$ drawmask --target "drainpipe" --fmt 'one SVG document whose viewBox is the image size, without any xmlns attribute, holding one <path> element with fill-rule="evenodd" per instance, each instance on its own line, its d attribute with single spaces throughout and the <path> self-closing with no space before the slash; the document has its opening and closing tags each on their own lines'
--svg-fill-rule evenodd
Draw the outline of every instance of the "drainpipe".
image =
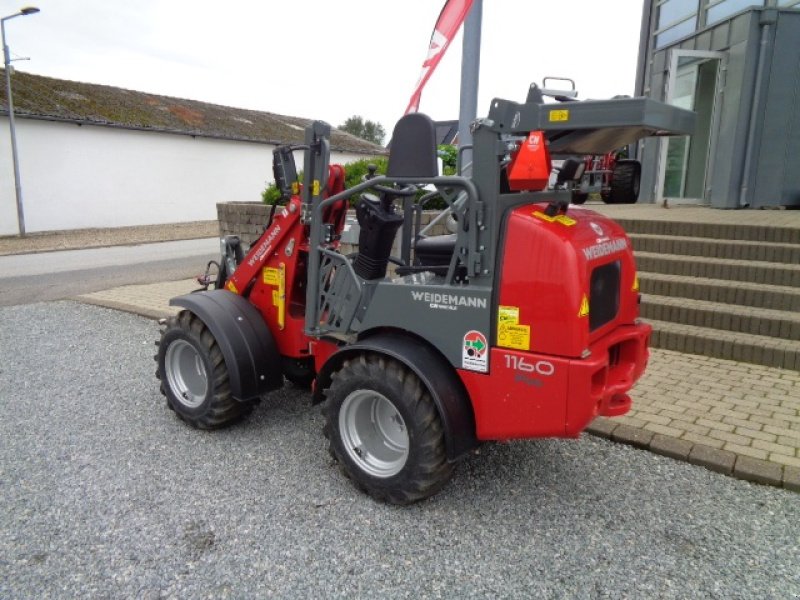
<svg viewBox="0 0 800 600">
<path fill-rule="evenodd" d="M 759 54 L 749 120 L 749 124 L 745 148 L 745 158 L 743 170 L 743 175 L 739 198 L 739 206 L 743 208 L 749 206 L 747 199 L 750 183 L 750 175 L 755 153 L 754 143 L 758 124 L 757 119 L 761 103 L 761 90 L 764 74 L 767 55 L 767 47 L 769 43 L 769 37 L 770 25 L 777 23 L 777 12 L 773 9 L 761 12 L 759 24 L 761 28 L 759 48 Z"/>
</svg>

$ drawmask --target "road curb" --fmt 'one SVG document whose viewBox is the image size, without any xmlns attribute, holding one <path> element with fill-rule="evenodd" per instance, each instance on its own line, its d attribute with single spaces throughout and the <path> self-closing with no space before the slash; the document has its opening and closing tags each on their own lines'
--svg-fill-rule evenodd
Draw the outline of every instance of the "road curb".
<svg viewBox="0 0 800 600">
<path fill-rule="evenodd" d="M 587 427 L 586 432 L 594 436 L 604 438 L 658 454 L 707 468 L 712 471 L 755 483 L 786 489 L 795 492 L 800 492 L 800 468 L 784 465 L 740 455 L 727 451 L 652 432 L 625 424 L 614 423 L 608 418 L 599 417 Z"/>
<path fill-rule="evenodd" d="M 79 302 L 132 314 L 153 320 L 156 320 L 170 316 L 162 311 L 111 300 L 95 298 L 84 296 L 79 296 L 72 299 Z"/>
</svg>

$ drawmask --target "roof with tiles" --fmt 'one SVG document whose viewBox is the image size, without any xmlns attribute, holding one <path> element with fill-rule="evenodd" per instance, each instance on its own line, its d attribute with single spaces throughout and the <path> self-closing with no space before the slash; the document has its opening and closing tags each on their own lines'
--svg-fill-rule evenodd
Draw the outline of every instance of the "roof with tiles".
<svg viewBox="0 0 800 600">
<path fill-rule="evenodd" d="M 108 86 L 64 80 L 29 74 L 16 70 L 12 75 L 12 88 L 15 116 L 150 131 L 271 144 L 304 143 L 304 129 L 312 120 L 302 118 L 224 106 L 192 100 L 176 98 Z M 331 146 L 333 150 L 374 155 L 387 153 L 385 149 L 347 133 L 333 129 L 331 137 Z M 0 114 L 8 114 L 8 105 L 4 86 L 0 86 Z"/>
</svg>

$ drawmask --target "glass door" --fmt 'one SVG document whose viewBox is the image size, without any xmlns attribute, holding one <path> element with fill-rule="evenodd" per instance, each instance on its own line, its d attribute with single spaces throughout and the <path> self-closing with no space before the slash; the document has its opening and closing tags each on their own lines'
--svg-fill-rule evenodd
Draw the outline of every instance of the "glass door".
<svg viewBox="0 0 800 600">
<path fill-rule="evenodd" d="M 710 192 L 709 180 L 713 159 L 714 145 L 718 128 L 718 99 L 720 95 L 722 69 L 725 58 L 724 53 L 677 50 L 671 52 L 670 66 L 667 82 L 667 103 L 697 112 L 695 133 L 691 136 L 665 138 L 661 143 L 660 163 L 658 187 L 660 202 L 676 203 L 708 204 Z"/>
</svg>

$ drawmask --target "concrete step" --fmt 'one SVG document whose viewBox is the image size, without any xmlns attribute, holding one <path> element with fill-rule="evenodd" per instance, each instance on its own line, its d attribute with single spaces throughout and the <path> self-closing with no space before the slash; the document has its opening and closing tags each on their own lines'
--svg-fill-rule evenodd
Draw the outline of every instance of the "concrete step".
<svg viewBox="0 0 800 600">
<path fill-rule="evenodd" d="M 611 216 L 625 228 L 633 243 L 643 297 L 641 311 L 643 317 L 654 325 L 653 347 L 795 370 L 800 369 L 800 220 L 789 211 L 713 211 L 694 209 L 685 211 L 641 208 L 637 211 L 638 218 L 629 218 L 622 210 Z"/>
<path fill-rule="evenodd" d="M 744 260 L 777 263 L 783 263 L 793 265 L 800 264 L 800 238 L 796 244 L 785 243 L 781 244 L 775 243 L 737 240 L 736 241 L 682 236 L 678 235 L 659 235 L 634 233 L 629 235 L 632 241 L 635 251 L 661 254 L 699 256 L 735 260 Z"/>
<path fill-rule="evenodd" d="M 645 298 L 650 295 L 673 297 L 766 309 L 800 313 L 800 288 L 785 286 L 776 286 L 753 283 L 683 276 L 639 271 L 640 289 Z"/>
<path fill-rule="evenodd" d="M 727 280 L 793 287 L 800 287 L 800 265 L 780 264 L 765 262 L 701 257 L 696 260 L 688 260 L 684 256 L 666 255 L 649 252 L 636 252 L 636 260 L 638 268 L 643 271 L 667 274 Z"/>
<path fill-rule="evenodd" d="M 800 342 L 758 335 L 754 335 L 662 321 L 654 320 L 649 322 L 654 328 L 651 340 L 651 346 L 664 349 L 756 364 L 798 371 L 800 367 Z"/>
<path fill-rule="evenodd" d="M 641 313 L 644 318 L 675 323 L 749 334 L 781 338 L 785 340 L 800 341 L 800 312 L 763 309 L 739 305 L 697 300 L 689 300 L 685 298 L 650 295 L 645 295 L 642 300 Z"/>
<path fill-rule="evenodd" d="M 670 235 L 706 238 L 724 240 L 738 240 L 764 242 L 782 244 L 800 244 L 800 229 L 793 227 L 784 227 L 768 225 L 729 224 L 704 222 L 655 220 L 620 218 L 613 218 L 630 234 Z M 747 218 L 745 211 L 739 211 L 743 213 L 742 220 Z"/>
</svg>

